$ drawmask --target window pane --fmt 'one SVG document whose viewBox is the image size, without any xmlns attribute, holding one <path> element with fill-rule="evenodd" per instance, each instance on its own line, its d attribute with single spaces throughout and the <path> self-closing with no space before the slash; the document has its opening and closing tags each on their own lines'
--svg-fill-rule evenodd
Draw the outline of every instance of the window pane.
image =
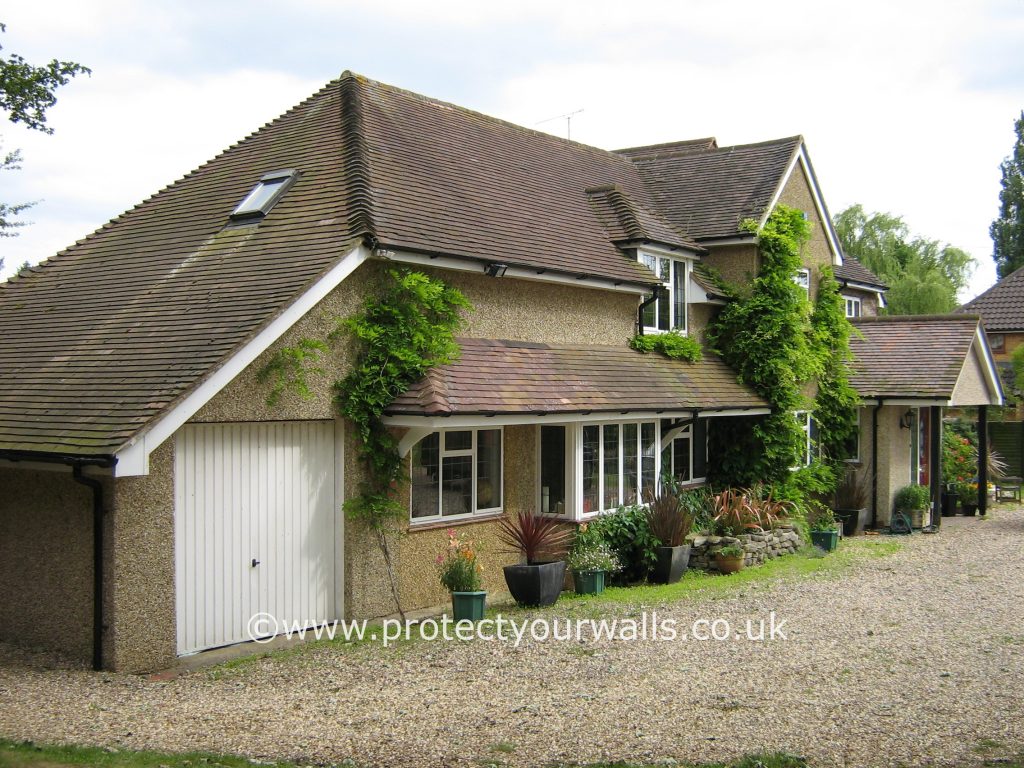
<svg viewBox="0 0 1024 768">
<path fill-rule="evenodd" d="M 280 178 L 259 183 L 237 207 L 233 213 L 235 215 L 258 212 L 271 200 L 285 182 L 287 178 Z"/>
<path fill-rule="evenodd" d="M 599 475 L 600 471 L 599 454 L 599 426 L 584 426 L 583 431 L 583 513 L 597 512 L 599 508 Z"/>
<path fill-rule="evenodd" d="M 668 330 L 672 327 L 670 315 L 671 309 L 671 298 L 667 300 L 660 299 L 657 303 L 658 313 L 658 328 L 661 330 Z M 671 260 L 662 257 L 659 261 L 659 275 L 668 286 L 671 282 Z"/>
<path fill-rule="evenodd" d="M 472 456 L 443 457 L 442 469 L 441 492 L 442 514 L 446 516 L 467 514 L 471 512 L 472 494 L 472 479 L 473 461 Z"/>
<path fill-rule="evenodd" d="M 681 481 L 689 481 L 691 478 L 690 470 L 691 450 L 691 439 L 688 434 L 687 436 L 676 438 L 673 442 L 673 472 L 675 477 Z"/>
<path fill-rule="evenodd" d="M 623 438 L 623 475 L 622 480 L 624 504 L 634 504 L 638 499 L 637 493 L 638 483 L 638 435 L 637 424 L 622 424 Z"/>
<path fill-rule="evenodd" d="M 502 450 L 501 441 L 501 430 L 480 430 L 477 434 L 477 510 L 497 508 L 501 506 Z"/>
<path fill-rule="evenodd" d="M 686 266 L 685 262 L 675 261 L 673 265 L 673 328 L 686 329 Z"/>
<path fill-rule="evenodd" d="M 541 426 L 541 508 L 543 513 L 564 514 L 565 508 L 565 478 L 566 474 L 565 451 L 566 429 L 561 426 Z"/>
<path fill-rule="evenodd" d="M 472 446 L 472 431 L 466 429 L 465 431 L 449 432 L 445 432 L 445 451 L 471 450 Z"/>
<path fill-rule="evenodd" d="M 641 499 L 648 493 L 654 493 L 656 486 L 656 460 L 658 447 L 657 431 L 653 422 L 641 423 L 642 460 L 641 475 Z"/>
<path fill-rule="evenodd" d="M 619 471 L 619 425 L 604 425 L 603 430 L 604 464 L 604 494 L 603 509 L 613 509 L 619 507 L 619 488 L 620 484 Z"/>
<path fill-rule="evenodd" d="M 411 450 L 411 518 L 435 516 L 439 514 L 438 502 L 439 482 L 439 433 L 434 433 L 420 440 Z"/>
</svg>

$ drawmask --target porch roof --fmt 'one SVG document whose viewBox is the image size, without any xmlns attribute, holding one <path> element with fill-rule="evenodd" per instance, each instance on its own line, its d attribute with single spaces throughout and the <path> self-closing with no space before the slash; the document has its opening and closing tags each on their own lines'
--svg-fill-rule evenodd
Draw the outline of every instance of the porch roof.
<svg viewBox="0 0 1024 768">
<path fill-rule="evenodd" d="M 979 318 L 971 315 L 951 315 L 862 317 L 851 320 L 859 332 L 850 340 L 853 356 L 851 384 L 863 399 L 885 398 L 928 401 L 948 405 L 985 405 L 1002 403 L 1001 384 Z"/>
<path fill-rule="evenodd" d="M 502 340 L 459 338 L 462 353 L 459 361 L 432 369 L 426 377 L 397 398 L 385 411 L 387 417 L 413 416 L 418 417 L 503 416 L 644 412 L 665 413 L 684 411 L 768 411 L 768 403 L 738 382 L 735 373 L 718 358 L 706 351 L 701 361 L 693 363 L 669 359 L 657 354 L 644 354 L 623 346 L 573 346 Z"/>
</svg>

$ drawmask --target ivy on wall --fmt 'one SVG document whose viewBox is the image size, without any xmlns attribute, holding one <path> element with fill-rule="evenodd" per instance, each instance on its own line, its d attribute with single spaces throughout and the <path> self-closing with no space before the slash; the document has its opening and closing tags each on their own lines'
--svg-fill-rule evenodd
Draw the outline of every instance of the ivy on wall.
<svg viewBox="0 0 1024 768">
<path fill-rule="evenodd" d="M 629 340 L 629 346 L 633 349 L 644 353 L 657 352 L 671 359 L 678 359 L 690 362 L 698 362 L 702 356 L 702 350 L 700 344 L 694 339 L 675 330 L 663 333 L 636 334 Z"/>
</svg>

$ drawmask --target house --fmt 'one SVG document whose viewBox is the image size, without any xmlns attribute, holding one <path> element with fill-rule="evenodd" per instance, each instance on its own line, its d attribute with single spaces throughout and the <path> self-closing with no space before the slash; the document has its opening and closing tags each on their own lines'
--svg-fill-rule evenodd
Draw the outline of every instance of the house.
<svg viewBox="0 0 1024 768">
<path fill-rule="evenodd" d="M 1024 267 L 1016 270 L 976 297 L 962 306 L 959 311 L 979 316 L 985 324 L 988 342 L 993 354 L 994 358 L 1001 367 L 1008 367 L 1015 349 L 1024 343 Z"/>
<path fill-rule="evenodd" d="M 293 625 L 387 615 L 396 610 L 375 538 L 340 512 L 364 475 L 352 429 L 335 413 L 331 386 L 352 368 L 351 347 L 339 342 L 306 399 L 288 391 L 272 406 L 260 374 L 279 351 L 308 338 L 326 338 L 338 318 L 353 315 L 389 269 L 404 265 L 442 278 L 472 301 L 458 361 L 435 370 L 392 403 L 385 417 L 409 463 L 407 532 L 395 541 L 394 563 L 402 605 L 411 609 L 443 602 L 432 564 L 450 526 L 462 526 L 487 563 L 486 586 L 503 590 L 500 566 L 514 558 L 497 543 L 495 520 L 503 514 L 536 508 L 574 522 L 632 500 L 668 470 L 685 483 L 702 483 L 708 464 L 707 435 L 718 420 L 768 413 L 768 406 L 711 353 L 695 364 L 632 352 L 625 344 L 641 325 L 650 333 L 676 328 L 698 338 L 723 299 L 710 268 L 735 281 L 757 274 L 759 249 L 744 221 L 763 222 L 779 202 L 802 209 L 814 225 L 798 281 L 815 297 L 823 265 L 836 267 L 852 316 L 876 314 L 885 289 L 865 268 L 843 259 L 802 138 L 722 148 L 712 139 L 609 152 L 536 132 L 346 72 L 296 107 L 46 262 L 0 288 L 0 588 L 0 638 L 92 659 L 95 666 L 134 672 L 167 666 L 179 656 L 248 639 L 248 618 L 262 612 Z"/>
</svg>

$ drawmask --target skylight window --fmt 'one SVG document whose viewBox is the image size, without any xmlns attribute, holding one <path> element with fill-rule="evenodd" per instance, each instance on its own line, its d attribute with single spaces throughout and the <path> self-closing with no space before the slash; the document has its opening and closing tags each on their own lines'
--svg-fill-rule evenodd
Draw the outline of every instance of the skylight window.
<svg viewBox="0 0 1024 768">
<path fill-rule="evenodd" d="M 292 169 L 288 169 L 265 174 L 256 186 L 239 204 L 231 214 L 231 218 L 236 220 L 241 219 L 260 218 L 266 215 L 291 185 L 298 176 L 298 172 Z"/>
</svg>

